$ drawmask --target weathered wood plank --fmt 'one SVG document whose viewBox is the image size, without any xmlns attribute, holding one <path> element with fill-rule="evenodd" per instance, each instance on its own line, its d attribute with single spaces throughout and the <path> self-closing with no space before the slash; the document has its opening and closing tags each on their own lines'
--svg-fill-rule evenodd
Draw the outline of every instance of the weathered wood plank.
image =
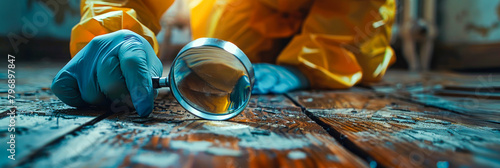
<svg viewBox="0 0 500 168">
<path fill-rule="evenodd" d="M 29 93 L 17 94 L 15 106 L 17 106 L 15 118 L 12 118 L 6 111 L 0 116 L 1 130 L 0 134 L 1 148 L 5 151 L 0 153 L 0 167 L 7 167 L 12 166 L 24 161 L 30 157 L 36 152 L 45 146 L 64 136 L 68 133 L 80 128 L 87 123 L 89 123 L 100 115 L 104 113 L 103 111 L 87 110 L 77 110 L 64 104 L 53 96 L 50 91 L 42 90 L 36 90 Z M 15 160 L 11 160 L 6 157 L 12 153 L 5 152 L 6 149 L 9 149 L 11 144 L 5 143 L 11 140 L 11 134 L 15 135 Z M 5 111 L 11 104 L 7 100 L 7 93 L 0 93 L 0 104 Z M 14 125 L 12 132 L 8 132 L 9 124 Z"/>
<path fill-rule="evenodd" d="M 73 136 L 69 136 L 59 143 L 49 147 L 43 151 L 46 155 L 24 165 L 40 167 L 76 167 L 80 166 L 91 167 L 127 166 L 150 167 L 367 167 L 367 163 L 352 154 L 345 149 L 320 126 L 310 119 L 297 107 L 284 96 L 253 96 L 249 105 L 246 110 L 236 117 L 228 121 L 212 121 L 202 120 L 190 115 L 180 107 L 170 95 L 161 94 L 156 103 L 156 107 L 152 115 L 148 118 L 139 118 L 135 113 L 117 114 L 97 123 L 91 128 L 86 129 Z"/>
<path fill-rule="evenodd" d="M 472 167 L 500 167 L 500 134 L 499 125 L 497 124 L 447 111 L 404 102 L 392 98 L 380 97 L 372 92 L 366 91 L 357 92 L 349 91 L 307 92 L 303 91 L 289 94 L 293 99 L 306 108 L 309 115 L 321 125 L 330 129 L 330 133 L 340 139 L 341 143 L 352 146 L 354 151 L 359 150 L 360 155 L 367 154 L 376 160 L 378 164 L 387 167 L 439 167 L 447 165 L 451 167 L 467 166 Z"/>
<path fill-rule="evenodd" d="M 85 126 L 98 119 L 105 112 L 98 110 L 77 110 L 64 104 L 59 100 L 50 92 L 49 88 L 53 78 L 59 70 L 65 63 L 42 63 L 37 64 L 29 63 L 22 63 L 16 64 L 16 69 L 15 78 L 16 82 L 15 95 L 15 102 L 14 106 L 17 106 L 15 121 L 15 150 L 16 148 L 15 162 L 7 158 L 8 152 L 5 151 L 11 145 L 6 143 L 10 138 L 11 133 L 8 129 L 12 117 L 7 112 L 10 108 L 11 104 L 6 96 L 8 95 L 7 76 L 0 77 L 0 82 L 5 84 L 0 86 L 0 121 L 2 130 L 0 133 L 1 146 L 4 151 L 0 154 L 0 167 L 9 167 L 28 160 L 39 153 L 36 153 L 49 144 L 54 143 L 68 134 Z"/>
<path fill-rule="evenodd" d="M 378 93 L 390 95 L 390 96 L 415 102 L 426 105 L 458 112 L 473 117 L 485 119 L 491 122 L 500 123 L 500 97 L 499 93 L 500 83 L 500 79 L 496 74 L 474 75 L 464 75 L 453 73 L 428 73 L 420 74 L 404 72 L 389 72 L 381 83 L 376 83 L 369 85 Z"/>
</svg>

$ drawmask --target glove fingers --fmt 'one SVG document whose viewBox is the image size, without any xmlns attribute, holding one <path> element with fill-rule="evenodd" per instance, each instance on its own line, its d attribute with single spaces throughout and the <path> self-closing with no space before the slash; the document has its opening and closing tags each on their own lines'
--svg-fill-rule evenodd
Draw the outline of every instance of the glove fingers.
<svg viewBox="0 0 500 168">
<path fill-rule="evenodd" d="M 270 92 L 278 94 L 281 94 L 286 92 L 290 90 L 293 90 L 289 84 L 285 83 L 279 83 L 279 84 L 272 86 L 274 87 L 270 89 Z"/>
<path fill-rule="evenodd" d="M 120 67 L 120 62 L 117 57 L 111 56 L 102 61 L 97 67 L 97 80 L 101 91 L 106 97 L 110 101 L 112 109 L 129 109 L 134 107 L 131 98 L 130 94 L 127 88 L 127 86 Z M 122 108 L 123 105 L 129 108 Z"/>
<path fill-rule="evenodd" d="M 278 80 L 277 76 L 271 71 L 270 70 L 266 68 L 265 64 L 255 64 L 254 68 L 255 72 L 255 77 L 256 81 L 252 91 L 253 94 L 267 94 L 273 86 L 277 84 Z"/>
<path fill-rule="evenodd" d="M 145 51 L 144 51 L 142 42 L 136 36 L 131 36 L 124 43 L 121 47 L 119 52 L 119 56 L 121 70 L 123 75 L 125 79 L 126 85 L 129 91 L 134 106 L 137 112 L 141 116 L 148 116 L 152 112 L 153 106 L 154 97 L 155 95 L 152 86 L 151 76 L 150 72 L 148 68 L 147 56 Z"/>
<path fill-rule="evenodd" d="M 299 85 L 299 83 L 296 78 L 295 75 L 286 69 L 282 67 L 275 65 L 274 69 L 278 72 L 277 75 L 278 81 L 276 85 L 272 85 L 274 86 L 270 89 L 270 92 L 279 94 L 287 92 L 287 91 L 296 89 Z"/>
<path fill-rule="evenodd" d="M 257 78 L 256 79 L 256 83 L 254 87 L 253 92 L 255 94 L 265 94 L 269 93 L 269 90 L 277 83 L 277 79 L 272 75 L 266 75 L 268 74 L 261 76 Z"/>
<path fill-rule="evenodd" d="M 65 70 L 61 70 L 56 76 L 53 81 L 51 88 L 52 92 L 63 102 L 71 106 L 76 107 L 81 107 L 89 105 L 82 99 L 79 89 L 77 80 L 67 71 Z"/>
<path fill-rule="evenodd" d="M 258 78 L 258 74 L 263 74 L 272 75 L 273 79 L 272 80 L 273 84 L 261 89 L 267 89 L 265 93 L 284 93 L 293 90 L 303 88 L 307 88 L 308 84 L 307 78 L 298 70 L 292 67 L 275 65 L 269 64 L 256 64 L 254 67 L 256 76 Z M 269 78 L 263 78 L 259 80 L 255 83 L 267 83 L 263 80 L 269 80 Z"/>
</svg>

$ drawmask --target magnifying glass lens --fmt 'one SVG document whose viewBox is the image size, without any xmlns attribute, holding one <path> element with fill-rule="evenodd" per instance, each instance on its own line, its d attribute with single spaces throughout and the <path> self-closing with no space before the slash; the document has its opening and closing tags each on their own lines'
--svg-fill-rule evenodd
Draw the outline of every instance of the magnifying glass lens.
<svg viewBox="0 0 500 168">
<path fill-rule="evenodd" d="M 191 106 L 196 109 L 205 113 L 214 114 L 226 114 L 238 111 L 238 110 L 245 107 L 251 93 L 251 84 L 249 79 L 249 75 L 241 61 L 230 53 L 218 47 L 206 46 L 200 46 L 187 50 L 179 55 L 173 66 L 172 70 L 173 83 L 184 100 Z"/>
</svg>

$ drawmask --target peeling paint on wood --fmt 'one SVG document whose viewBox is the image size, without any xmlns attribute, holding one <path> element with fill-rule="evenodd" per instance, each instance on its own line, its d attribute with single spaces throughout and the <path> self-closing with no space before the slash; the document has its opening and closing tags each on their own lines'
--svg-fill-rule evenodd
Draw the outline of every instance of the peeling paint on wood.
<svg viewBox="0 0 500 168">
<path fill-rule="evenodd" d="M 373 158 L 381 165 L 385 167 L 435 167 L 437 163 L 446 162 L 452 167 L 468 166 L 473 167 L 481 166 L 492 167 L 500 166 L 498 161 L 500 150 L 500 134 L 494 129 L 499 127 L 496 124 L 450 112 L 433 108 L 424 107 L 390 98 L 379 97 L 371 92 L 353 92 L 333 91 L 318 93 L 309 93 L 305 91 L 289 94 L 300 104 L 305 107 L 312 117 L 329 130 L 335 136 L 340 136 L 341 143 L 351 143 Z M 309 98 L 314 98 L 314 103 L 305 101 Z M 358 113 L 351 113 L 354 109 Z"/>
<path fill-rule="evenodd" d="M 322 167 L 368 167 L 368 164 L 345 149 L 321 127 L 308 118 L 300 109 L 284 96 L 253 96 L 247 109 L 236 117 L 228 121 L 207 121 L 191 116 L 177 104 L 170 95 L 160 95 L 155 110 L 147 121 L 136 122 L 138 116 L 132 113 L 124 114 L 115 114 L 87 129 L 79 132 L 77 136 L 69 136 L 58 144 L 46 149 L 47 156 L 40 157 L 29 165 L 44 167 L 50 166 L 75 167 L 85 166 L 94 167 L 124 166 L 179 167 Z M 261 112 L 262 108 L 275 111 L 275 113 Z M 288 157 L 292 151 L 292 158 Z M 160 159 L 154 162 L 153 158 Z"/>
</svg>

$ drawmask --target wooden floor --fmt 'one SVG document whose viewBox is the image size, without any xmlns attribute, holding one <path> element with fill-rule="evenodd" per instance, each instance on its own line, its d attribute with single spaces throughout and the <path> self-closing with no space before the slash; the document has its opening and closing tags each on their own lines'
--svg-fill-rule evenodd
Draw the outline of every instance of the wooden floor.
<svg viewBox="0 0 500 168">
<path fill-rule="evenodd" d="M 316 90 L 298 91 L 283 95 L 254 95 L 246 110 L 236 117 L 227 121 L 210 121 L 199 119 L 185 111 L 166 90 L 161 90 L 150 118 L 140 118 L 134 111 L 115 114 L 93 109 L 77 109 L 67 106 L 55 97 L 48 88 L 52 78 L 63 65 L 41 64 L 20 64 L 17 69 L 17 83 L 16 160 L 7 159 L 7 152 L 1 152 L 0 167 L 20 166 L 25 167 L 233 167 L 421 167 L 500 167 L 500 76 L 494 74 L 474 75 L 447 73 L 435 73 L 415 74 L 399 71 L 390 71 L 382 82 L 367 86 L 361 86 L 346 90 Z M 6 85 L 0 87 L 0 125 L 1 150 L 7 149 L 8 134 L 7 127 L 9 121 Z M 6 84 L 6 76 L 1 75 L 0 81 Z"/>
</svg>

